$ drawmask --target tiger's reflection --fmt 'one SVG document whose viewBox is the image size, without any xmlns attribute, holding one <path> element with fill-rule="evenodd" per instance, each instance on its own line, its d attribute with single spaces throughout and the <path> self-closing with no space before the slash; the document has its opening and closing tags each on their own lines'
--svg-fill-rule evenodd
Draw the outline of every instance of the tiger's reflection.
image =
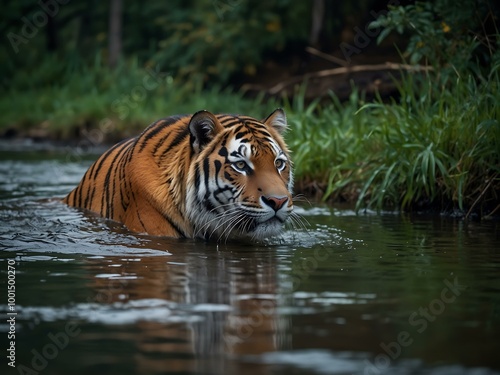
<svg viewBox="0 0 500 375">
<path fill-rule="evenodd" d="M 115 304 L 120 305 L 142 301 L 141 306 L 167 300 L 171 315 L 149 320 L 147 305 L 144 309 L 144 318 L 138 318 L 131 329 L 134 335 L 127 335 L 126 340 L 132 340 L 135 347 L 134 363 L 140 368 L 149 372 L 175 372 L 203 370 L 207 365 L 211 369 L 217 368 L 223 372 L 227 370 L 228 357 L 289 349 L 291 342 L 288 317 L 280 316 L 277 311 L 280 304 L 277 276 L 276 257 L 268 252 L 259 256 L 246 257 L 242 254 L 218 252 L 210 255 L 202 253 L 179 256 L 152 256 L 139 258 L 125 257 L 90 260 L 88 264 L 90 286 L 95 294 L 94 301 L 103 304 Z"/>
</svg>

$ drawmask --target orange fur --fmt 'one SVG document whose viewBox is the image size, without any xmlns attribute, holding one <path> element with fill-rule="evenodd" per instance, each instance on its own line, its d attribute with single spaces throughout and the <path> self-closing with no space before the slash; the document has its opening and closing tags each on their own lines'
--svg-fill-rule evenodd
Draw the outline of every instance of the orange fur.
<svg viewBox="0 0 500 375">
<path fill-rule="evenodd" d="M 227 115 L 214 115 L 203 110 L 191 116 L 175 116 L 160 120 L 151 125 L 139 136 L 119 143 L 102 155 L 87 171 L 79 184 L 64 200 L 68 205 L 87 209 L 107 218 L 123 223 L 132 231 L 172 237 L 248 237 L 259 239 L 279 234 L 293 207 L 291 192 L 293 183 L 291 162 L 288 150 L 281 134 L 287 126 L 283 110 L 277 110 L 262 122 L 245 116 Z"/>
</svg>

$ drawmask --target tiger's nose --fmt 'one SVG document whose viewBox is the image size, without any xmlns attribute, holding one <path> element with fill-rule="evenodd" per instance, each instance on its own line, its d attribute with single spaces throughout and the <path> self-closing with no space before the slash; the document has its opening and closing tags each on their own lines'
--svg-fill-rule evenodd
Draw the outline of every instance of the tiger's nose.
<svg viewBox="0 0 500 375">
<path fill-rule="evenodd" d="M 277 211 L 283 207 L 288 200 L 288 197 L 284 196 L 279 197 L 271 196 L 262 196 L 262 200 L 264 204 L 270 207 L 275 211 Z"/>
</svg>

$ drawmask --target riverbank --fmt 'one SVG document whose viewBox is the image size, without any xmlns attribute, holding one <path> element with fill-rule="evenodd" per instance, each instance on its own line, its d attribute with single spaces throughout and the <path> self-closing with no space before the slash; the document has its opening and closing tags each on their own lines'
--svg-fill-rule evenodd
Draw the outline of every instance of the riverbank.
<svg viewBox="0 0 500 375">
<path fill-rule="evenodd" d="M 500 123 L 500 82 L 497 65 L 485 79 L 460 75 L 440 86 L 435 84 L 435 76 L 430 73 L 421 76 L 407 75 L 398 84 L 399 99 L 367 101 L 355 88 L 347 101 L 341 102 L 336 95 L 319 98 L 311 102 L 305 100 L 305 85 L 298 89 L 291 100 L 273 98 L 264 100 L 262 96 L 250 98 L 238 92 L 216 88 L 208 89 L 183 87 L 167 74 L 153 70 L 124 67 L 112 74 L 95 69 L 84 71 L 86 80 L 68 81 L 66 86 L 52 87 L 38 84 L 31 87 L 13 89 L 0 100 L 0 109 L 3 115 L 0 125 L 0 134 L 5 138 L 28 138 L 69 144 L 84 151 L 137 134 L 154 120 L 173 114 L 190 113 L 203 108 L 216 112 L 244 113 L 261 119 L 278 106 L 284 107 L 290 127 L 286 137 L 293 154 L 296 173 L 296 191 L 326 201 L 356 203 L 356 209 L 400 209 L 406 211 L 437 211 L 469 218 L 487 218 L 500 214 Z M 124 74 L 129 78 L 124 81 L 116 79 Z M 120 85 L 112 85 L 115 79 Z"/>
</svg>

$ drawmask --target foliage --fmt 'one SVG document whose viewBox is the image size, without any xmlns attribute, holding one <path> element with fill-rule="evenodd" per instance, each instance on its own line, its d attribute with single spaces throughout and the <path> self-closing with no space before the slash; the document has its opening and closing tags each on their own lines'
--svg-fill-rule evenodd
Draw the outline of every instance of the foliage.
<svg viewBox="0 0 500 375">
<path fill-rule="evenodd" d="M 265 63 L 271 60 L 289 61 L 293 57 L 304 54 L 310 36 L 313 2 L 286 0 L 267 2 L 244 0 L 182 0 L 136 2 L 129 0 L 122 0 L 122 57 L 125 62 L 136 61 L 141 68 L 159 68 L 192 88 L 200 84 L 228 86 L 238 78 L 257 75 Z M 110 38 L 109 32 L 110 2 L 89 1 L 85 2 L 61 1 L 8 0 L 3 4 L 0 22 L 0 32 L 4 37 L 0 46 L 0 59 L 3 69 L 0 87 L 13 86 L 11 78 L 24 71 L 29 71 L 36 75 L 38 65 L 48 57 L 70 64 L 84 64 L 91 67 L 96 55 L 107 61 Z M 326 2 L 319 42 L 327 53 L 337 47 L 343 28 L 348 28 L 353 22 L 363 24 L 365 15 L 381 6 L 379 0 L 359 0 L 355 2 Z M 13 41 L 9 35 L 16 35 Z"/>
<path fill-rule="evenodd" d="M 379 43 L 395 30 L 400 34 L 406 33 L 409 38 L 406 48 L 405 55 L 411 63 L 425 62 L 437 68 L 450 67 L 457 71 L 472 70 L 476 71 L 481 66 L 477 63 L 489 65 L 498 45 L 498 30 L 495 23 L 495 10 L 490 2 L 486 0 L 437 0 L 433 2 L 417 1 L 413 4 L 404 6 L 389 6 L 390 11 L 371 23 L 370 27 L 382 29 L 377 39 Z"/>
<path fill-rule="evenodd" d="M 310 3 L 287 0 L 268 2 L 252 2 L 248 0 L 200 0 L 148 1 L 147 6 L 142 3 L 123 0 L 123 57 L 125 61 L 136 60 L 140 67 L 158 67 L 193 88 L 200 83 L 220 85 L 226 85 L 230 78 L 238 74 L 254 75 L 268 53 L 282 53 L 289 44 L 306 43 L 309 31 Z M 26 0 L 18 2 L 10 1 L 5 6 L 4 16 L 0 22 L 0 31 L 4 36 L 16 34 L 19 39 L 4 38 L 0 50 L 0 57 L 5 63 L 6 74 L 1 81 L 3 87 L 13 85 L 9 78 L 23 71 L 36 71 L 42 56 L 51 55 L 64 62 L 92 65 L 94 56 L 102 56 L 106 62 L 108 52 L 109 2 L 67 2 L 57 5 L 57 10 L 47 16 L 40 2 Z"/>
<path fill-rule="evenodd" d="M 192 113 L 201 109 L 206 109 L 216 112 L 227 112 L 229 107 L 232 112 L 246 113 L 258 117 L 265 117 L 273 106 L 272 102 L 264 104 L 260 98 L 246 100 L 241 94 L 215 86 L 205 90 L 200 86 L 193 88 L 187 88 L 184 83 L 157 68 L 152 69 L 139 67 L 137 62 L 119 65 L 116 69 L 111 69 L 104 64 L 100 58 L 95 59 L 93 66 L 64 64 L 55 59 L 46 59 L 40 64 L 37 76 L 31 76 L 29 72 L 17 74 L 12 85 L 0 99 L 0 110 L 3 114 L 0 120 L 0 130 L 15 129 L 23 131 L 34 128 L 42 128 L 53 138 L 67 139 L 75 136 L 79 129 L 96 129 L 104 122 L 112 122 L 111 138 L 128 136 L 136 133 L 156 119 L 179 113 Z M 58 75 L 58 79 L 50 85 L 50 77 Z"/>
<path fill-rule="evenodd" d="M 357 171 L 360 163 L 360 152 L 364 144 L 364 131 L 369 128 L 372 118 L 367 111 L 363 116 L 355 115 L 363 101 L 356 90 L 351 94 L 350 99 L 347 103 L 342 103 L 332 93 L 328 102 L 317 100 L 307 105 L 304 101 L 304 92 L 302 87 L 295 97 L 292 103 L 286 104 L 290 129 L 288 141 L 292 150 L 299 190 L 311 190 L 321 194 L 324 199 L 333 197 L 336 201 L 340 198 L 349 201 L 356 199 L 357 195 L 356 191 L 359 178 Z"/>
<path fill-rule="evenodd" d="M 400 204 L 402 208 L 409 208 L 416 203 L 433 204 L 434 207 L 469 209 L 480 194 L 487 193 L 490 199 L 497 201 L 498 188 L 500 184 L 500 158 L 496 150 L 500 149 L 500 108 L 497 104 L 500 99 L 498 65 L 487 84 L 479 84 L 471 77 L 459 78 L 451 87 L 435 92 L 431 81 L 422 82 L 428 95 L 421 95 L 415 90 L 410 78 L 400 89 L 405 101 L 388 105 L 379 103 L 364 106 L 363 110 L 370 108 L 375 116 L 379 117 L 379 127 L 371 135 L 380 141 L 380 149 L 377 154 L 377 167 L 372 170 L 370 178 L 364 184 L 358 201 L 358 205 L 370 194 L 367 203 L 381 208 L 385 203 Z"/>
<path fill-rule="evenodd" d="M 155 17 L 155 22 L 164 25 L 164 37 L 159 40 L 159 49 L 150 59 L 158 63 L 188 81 L 217 81 L 225 84 L 233 74 L 240 73 L 255 74 L 266 52 L 278 52 L 283 51 L 288 42 L 295 40 L 306 40 L 308 30 L 304 23 L 304 16 L 309 13 L 309 4 L 305 2 L 294 2 L 290 0 L 283 0 L 275 2 L 252 2 L 247 0 L 219 1 L 194 1 L 196 10 L 192 12 L 192 7 L 182 6 L 186 3 L 180 0 L 172 7 L 172 11 Z"/>
<path fill-rule="evenodd" d="M 470 76 L 457 77 L 453 85 L 436 87 L 433 76 L 419 78 L 409 75 L 401 82 L 399 99 L 386 104 L 380 99 L 374 103 L 366 103 L 362 95 L 355 89 L 348 102 L 342 103 L 332 94 L 330 98 L 307 103 L 303 100 L 305 92 L 303 86 L 292 101 L 283 103 L 291 127 L 287 135 L 295 166 L 298 191 L 312 190 L 321 192 L 324 199 L 354 201 L 358 208 L 393 208 L 414 209 L 425 203 L 441 209 L 486 209 L 499 199 L 500 166 L 500 112 L 500 62 L 483 81 Z M 114 138 L 135 134 L 155 119 L 177 113 L 191 113 L 202 108 L 217 112 L 231 111 L 263 118 L 280 103 L 258 99 L 246 99 L 240 94 L 215 87 L 208 91 L 200 89 L 188 90 L 174 78 L 158 70 L 145 70 L 133 64 L 120 66 L 112 72 L 97 58 L 92 68 L 82 67 L 66 70 L 54 61 L 42 66 L 47 72 L 40 75 L 40 79 L 56 73 L 68 78 L 66 84 L 30 86 L 30 80 L 19 75 L 17 85 L 20 89 L 12 88 L 0 100 L 0 110 L 3 114 L 0 125 L 5 128 L 18 123 L 29 129 L 41 123 L 49 129 L 49 133 L 61 138 L 70 138 L 76 129 L 94 129 L 107 120 L 111 121 L 113 133 L 108 135 Z"/>
<path fill-rule="evenodd" d="M 417 84 L 412 76 L 407 76 L 400 86 L 401 101 L 387 104 L 380 99 L 375 103 L 363 104 L 362 98 L 354 91 L 348 103 L 341 104 L 333 95 L 329 104 L 315 102 L 306 107 L 299 97 L 290 106 L 290 121 L 292 125 L 289 141 L 293 151 L 298 181 L 302 182 L 301 189 L 313 183 L 324 191 L 323 199 L 356 201 L 357 208 L 391 208 L 413 209 L 433 207 L 448 210 L 458 209 L 463 212 L 470 209 L 487 211 L 500 197 L 500 106 L 500 62 L 492 71 L 485 84 L 478 82 L 471 76 L 457 78 L 452 86 L 437 91 L 431 77 L 426 77 Z M 481 204 L 474 207 L 480 197 Z"/>
<path fill-rule="evenodd" d="M 404 54 L 413 63 L 425 62 L 433 67 L 424 77 L 404 76 L 399 88 L 400 99 L 387 104 L 380 99 L 374 103 L 362 105 L 356 115 L 369 118 L 370 126 L 348 125 L 341 134 L 343 145 L 347 145 L 348 155 L 332 168 L 326 194 L 340 195 L 344 186 L 358 186 L 357 207 L 399 207 L 406 209 L 422 206 L 464 210 L 497 209 L 500 191 L 500 143 L 499 102 L 500 36 L 495 24 L 496 10 L 490 2 L 470 0 L 438 0 L 432 3 L 418 1 L 411 5 L 391 7 L 389 12 L 371 23 L 372 28 L 382 28 L 377 41 L 385 39 L 392 31 L 408 35 L 408 42 Z M 351 170 L 353 155 L 359 157 L 357 167 Z M 352 136 L 347 129 L 356 131 Z"/>
</svg>

